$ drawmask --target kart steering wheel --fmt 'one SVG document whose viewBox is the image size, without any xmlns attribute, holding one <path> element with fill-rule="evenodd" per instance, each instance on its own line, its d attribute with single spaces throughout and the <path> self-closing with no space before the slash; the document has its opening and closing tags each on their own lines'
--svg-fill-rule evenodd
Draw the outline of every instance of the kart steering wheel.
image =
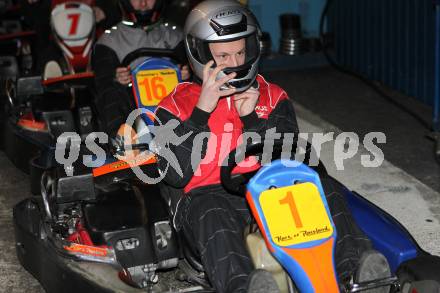
<svg viewBox="0 0 440 293">
<path fill-rule="evenodd" d="M 263 141 L 258 143 L 247 145 L 245 149 L 241 146 L 231 151 L 223 163 L 220 172 L 221 182 L 225 189 L 233 194 L 244 196 L 246 192 L 246 184 L 255 174 L 258 170 L 240 174 L 232 174 L 233 169 L 242 161 L 246 158 L 252 155 L 257 155 L 263 153 L 264 145 Z M 282 141 L 278 140 L 273 144 L 272 161 L 281 158 L 282 150 Z M 311 154 L 314 150 L 309 142 L 307 142 L 306 151 L 304 161 L 305 165 L 309 165 Z M 309 166 L 313 169 L 320 175 L 327 174 L 325 167 L 319 159 L 317 166 Z M 297 148 L 292 146 L 292 156 Z M 238 156 L 239 160 L 235 160 Z"/>
<path fill-rule="evenodd" d="M 142 57 L 149 57 L 166 58 L 170 58 L 172 62 L 176 62 L 178 64 L 185 64 L 186 62 L 183 57 L 178 54 L 177 50 L 166 49 L 154 48 L 139 48 L 126 55 L 122 61 L 121 64 L 123 67 L 127 67 L 129 65 L 135 60 Z"/>
</svg>

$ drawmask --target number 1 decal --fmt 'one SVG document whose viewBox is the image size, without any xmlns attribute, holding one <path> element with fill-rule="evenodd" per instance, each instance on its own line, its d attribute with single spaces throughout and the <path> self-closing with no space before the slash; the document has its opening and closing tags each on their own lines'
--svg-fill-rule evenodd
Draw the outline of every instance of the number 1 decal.
<svg viewBox="0 0 440 293">
<path fill-rule="evenodd" d="M 266 221 L 272 240 L 276 245 L 284 247 L 324 239 L 329 237 L 334 233 L 332 224 L 326 208 L 324 199 L 321 195 L 317 185 L 311 182 L 305 182 L 303 183 L 262 191 L 258 199 L 261 206 L 262 217 Z"/>
<path fill-rule="evenodd" d="M 71 14 L 67 15 L 67 17 L 71 22 L 69 33 L 69 35 L 75 35 L 77 32 L 80 15 L 79 13 L 74 13 L 76 14 Z"/>
<path fill-rule="evenodd" d="M 281 204 L 288 204 L 291 212 L 291 214 L 294 220 L 296 228 L 302 228 L 303 226 L 301 219 L 298 212 L 296 204 L 291 191 L 288 191 L 286 197 L 285 197 L 278 202 Z"/>
</svg>

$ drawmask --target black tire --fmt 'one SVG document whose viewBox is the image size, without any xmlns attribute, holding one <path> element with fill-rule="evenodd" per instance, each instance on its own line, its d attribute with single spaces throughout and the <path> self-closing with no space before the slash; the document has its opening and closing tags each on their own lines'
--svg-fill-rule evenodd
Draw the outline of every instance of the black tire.
<svg viewBox="0 0 440 293">
<path fill-rule="evenodd" d="M 415 281 L 416 281 L 414 275 L 404 270 L 403 272 L 398 273 L 398 277 L 401 288 L 401 292 L 409 293 L 411 288 L 411 284 Z"/>
<path fill-rule="evenodd" d="M 7 120 L 4 124 L 5 124 L 4 131 L 4 151 L 9 160 L 19 169 L 23 172 L 29 174 L 29 162 L 30 158 L 36 155 L 36 148 L 25 140 L 14 133 L 13 126 L 14 128 L 13 122 Z"/>
<path fill-rule="evenodd" d="M 401 264 L 398 269 L 396 274 L 399 280 L 401 287 L 401 293 L 411 293 L 415 288 L 417 292 L 430 293 L 440 293 L 440 257 L 429 255 L 420 256 Z"/>
</svg>

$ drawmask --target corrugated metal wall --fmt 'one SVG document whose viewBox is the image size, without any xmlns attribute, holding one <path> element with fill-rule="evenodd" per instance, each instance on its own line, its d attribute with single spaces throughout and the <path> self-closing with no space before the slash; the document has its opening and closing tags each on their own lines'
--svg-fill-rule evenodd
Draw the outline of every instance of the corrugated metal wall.
<svg viewBox="0 0 440 293">
<path fill-rule="evenodd" d="M 435 22 L 435 7 L 432 0 L 333 0 L 329 12 L 328 24 L 329 31 L 334 33 L 335 38 L 336 60 L 340 63 L 374 80 L 380 81 L 387 85 L 408 95 L 416 98 L 429 105 L 433 105 L 434 101 Z"/>
</svg>

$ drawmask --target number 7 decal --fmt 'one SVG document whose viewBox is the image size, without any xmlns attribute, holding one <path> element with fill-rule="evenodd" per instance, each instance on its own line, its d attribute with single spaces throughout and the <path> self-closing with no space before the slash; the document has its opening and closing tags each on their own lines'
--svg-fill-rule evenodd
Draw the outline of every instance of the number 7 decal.
<svg viewBox="0 0 440 293">
<path fill-rule="evenodd" d="M 75 35 L 77 32 L 80 15 L 80 13 L 74 13 L 76 14 L 71 14 L 67 15 L 67 18 L 71 21 L 70 26 L 69 35 Z"/>
</svg>

